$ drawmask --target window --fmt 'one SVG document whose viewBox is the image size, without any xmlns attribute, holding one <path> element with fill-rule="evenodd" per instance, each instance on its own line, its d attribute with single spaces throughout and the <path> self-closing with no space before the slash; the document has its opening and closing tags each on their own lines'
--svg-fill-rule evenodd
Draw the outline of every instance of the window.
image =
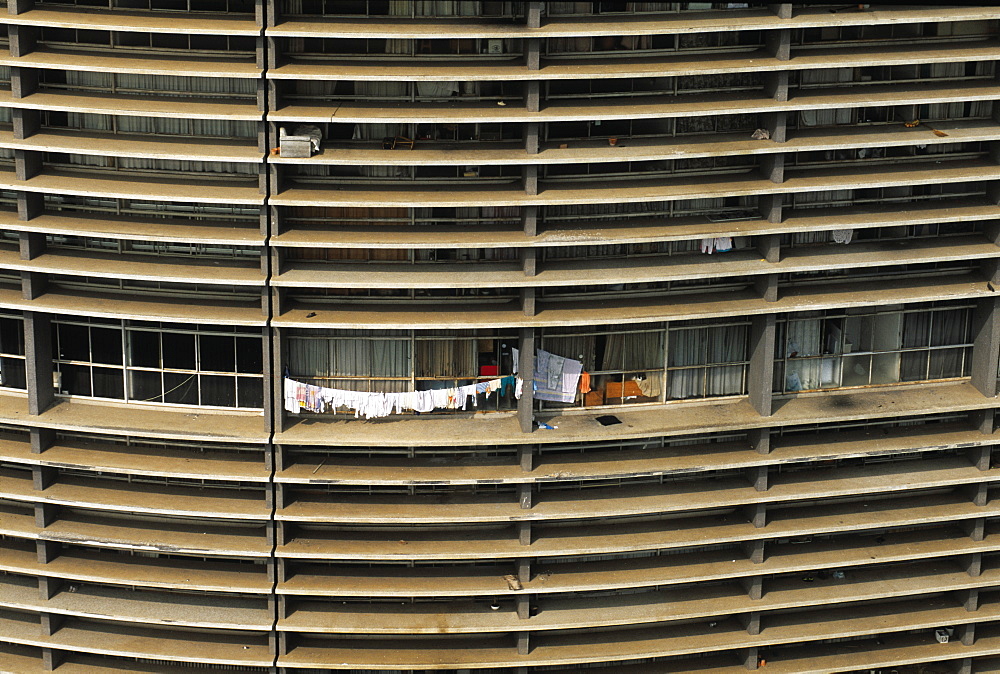
<svg viewBox="0 0 1000 674">
<path fill-rule="evenodd" d="M 584 372 L 590 373 L 590 392 L 582 392 L 574 404 L 588 406 L 645 403 L 743 394 L 746 390 L 745 377 L 748 349 L 749 323 L 742 321 L 726 322 L 641 325 L 624 332 L 620 328 L 548 329 L 542 335 L 541 348 L 557 355 L 582 361 Z M 545 407 L 565 407 L 562 403 L 544 402 Z"/>
<path fill-rule="evenodd" d="M 968 375 L 971 355 L 971 307 L 933 306 L 929 308 L 870 308 L 797 313 L 779 321 L 776 345 L 775 391 L 790 392 L 954 378 Z"/>
<path fill-rule="evenodd" d="M 261 408 L 263 396 L 263 358 L 261 338 L 254 329 L 203 327 L 185 331 L 163 329 L 160 325 L 135 322 L 91 321 L 57 321 L 52 324 L 59 394 L 139 402 L 235 408 Z"/>
<path fill-rule="evenodd" d="M 393 392 L 450 388 L 514 374 L 513 350 L 517 344 L 517 335 L 493 330 L 470 330 L 439 334 L 418 333 L 410 331 L 358 330 L 303 330 L 291 332 L 288 341 L 287 364 L 290 377 L 298 381 L 336 389 L 377 392 Z M 478 408 L 509 409 L 516 405 L 514 398 L 508 394 L 479 400 Z"/>
<path fill-rule="evenodd" d="M 0 387 L 22 389 L 26 388 L 23 317 L 12 314 L 0 314 Z"/>
</svg>

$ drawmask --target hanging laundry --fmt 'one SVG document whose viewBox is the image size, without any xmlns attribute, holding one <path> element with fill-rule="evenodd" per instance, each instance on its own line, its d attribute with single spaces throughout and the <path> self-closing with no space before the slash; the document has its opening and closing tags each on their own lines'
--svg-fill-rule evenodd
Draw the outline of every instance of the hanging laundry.
<svg viewBox="0 0 1000 674">
<path fill-rule="evenodd" d="M 582 362 L 555 355 L 539 349 L 536 353 L 534 376 L 535 399 L 571 403 L 575 401 L 582 369 Z"/>
<path fill-rule="evenodd" d="M 481 382 L 457 387 L 404 392 L 366 392 L 336 389 L 307 384 L 285 377 L 283 384 L 284 409 L 291 413 L 300 413 L 304 411 L 319 413 L 329 410 L 346 409 L 353 411 L 356 419 L 362 417 L 368 419 L 381 418 L 406 411 L 429 412 L 435 409 L 454 409 L 467 410 L 470 397 L 474 407 L 478 407 L 478 393 L 484 393 L 488 395 L 499 390 L 504 395 L 510 390 L 518 400 L 521 396 L 523 381 L 513 375 Z"/>
<path fill-rule="evenodd" d="M 714 251 L 715 238 L 703 238 L 700 242 L 700 249 L 702 253 L 708 254 L 712 254 Z"/>
<path fill-rule="evenodd" d="M 733 246 L 731 237 L 718 237 L 714 239 L 714 247 L 717 252 L 727 252 L 731 251 Z"/>
<path fill-rule="evenodd" d="M 832 230 L 831 235 L 832 241 L 839 244 L 846 244 L 850 243 L 853 237 L 853 229 L 840 229 L 838 230 Z"/>
</svg>

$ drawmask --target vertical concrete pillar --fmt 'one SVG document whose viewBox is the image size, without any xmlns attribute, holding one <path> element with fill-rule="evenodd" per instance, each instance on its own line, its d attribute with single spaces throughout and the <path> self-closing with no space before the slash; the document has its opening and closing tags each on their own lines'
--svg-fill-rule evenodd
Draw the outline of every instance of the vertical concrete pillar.
<svg viewBox="0 0 1000 674">
<path fill-rule="evenodd" d="M 749 354 L 749 361 L 747 371 L 747 389 L 750 403 L 761 416 L 770 416 L 772 412 L 772 396 L 776 324 L 774 314 L 754 316 L 751 320 Z"/>
<path fill-rule="evenodd" d="M 26 310 L 24 318 L 27 393 L 29 414 L 38 415 L 44 412 L 55 401 L 53 381 L 53 354 L 51 334 L 52 328 L 50 315 Z"/>
<path fill-rule="evenodd" d="M 524 381 L 521 397 L 518 401 L 517 414 L 520 428 L 523 433 L 533 433 L 533 379 L 536 337 L 534 328 L 524 328 L 520 330 L 519 344 L 518 374 Z"/>
</svg>

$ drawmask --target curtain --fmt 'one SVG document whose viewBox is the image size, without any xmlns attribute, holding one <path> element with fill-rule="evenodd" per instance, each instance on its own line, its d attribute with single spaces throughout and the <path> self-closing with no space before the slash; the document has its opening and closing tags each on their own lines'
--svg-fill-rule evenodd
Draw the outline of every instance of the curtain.
<svg viewBox="0 0 1000 674">
<path fill-rule="evenodd" d="M 965 104 L 962 100 L 952 102 L 931 104 L 927 105 L 927 117 L 934 120 L 944 119 L 963 118 Z M 965 74 L 965 63 L 938 63 L 930 65 L 930 76 L 934 78 L 941 78 L 945 80 L 962 78 Z"/>
<path fill-rule="evenodd" d="M 747 357 L 748 327 L 744 325 L 735 325 L 709 329 L 709 349 L 707 360 L 709 364 L 740 363 L 739 365 L 717 365 L 708 368 L 706 395 L 711 396 L 731 395 L 743 393 L 745 388 L 743 378 L 745 367 L 743 363 Z"/>
<path fill-rule="evenodd" d="M 481 0 L 390 0 L 389 7 L 389 14 L 395 16 L 415 16 L 478 16 L 482 13 Z"/>
<path fill-rule="evenodd" d="M 390 338 L 372 339 L 340 337 L 316 337 L 294 336 L 289 339 L 288 350 L 288 366 L 292 377 L 311 379 L 310 383 L 342 389 L 368 391 L 404 391 L 410 388 L 409 378 L 411 373 L 410 341 L 406 338 L 394 339 Z M 406 378 L 402 380 L 390 381 L 378 379 L 382 377 Z M 336 377 L 353 377 L 341 379 Z"/>
<path fill-rule="evenodd" d="M 969 309 L 907 313 L 904 318 L 902 347 L 906 348 L 937 347 L 964 344 L 968 341 Z M 927 351 L 904 352 L 901 359 L 900 374 L 900 381 L 912 381 L 926 379 L 936 379 L 962 376 L 965 347 L 949 349 L 935 349 Z"/>
<path fill-rule="evenodd" d="M 838 124 L 851 124 L 852 110 L 848 108 L 838 108 L 836 109 L 802 110 L 799 114 L 799 122 L 801 126 L 824 126 Z M 854 82 L 854 68 L 833 68 L 801 71 L 799 75 L 800 86 L 819 84 L 829 84 Z"/>
<path fill-rule="evenodd" d="M 704 340 L 700 329 L 684 329 L 669 331 L 668 358 L 668 365 L 673 368 L 697 365 L 704 362 L 703 348 Z M 700 396 L 702 389 L 702 379 L 705 368 L 689 367 L 685 369 L 673 369 L 668 372 L 667 398 L 672 399 L 681 399 Z"/>
<path fill-rule="evenodd" d="M 832 360 L 813 358 L 796 360 L 803 357 L 820 355 L 822 346 L 821 331 L 822 319 L 788 320 L 786 324 L 786 334 L 784 347 L 785 365 L 784 391 L 790 392 L 820 388 L 823 380 L 823 361 Z M 833 372 L 827 372 L 828 378 L 833 378 Z M 832 368 L 832 364 L 826 367 Z"/>
<path fill-rule="evenodd" d="M 478 376 L 478 359 L 476 351 L 476 341 L 472 339 L 443 339 L 439 340 L 416 340 L 415 345 L 415 376 L 420 377 L 436 377 L 471 378 Z"/>
</svg>

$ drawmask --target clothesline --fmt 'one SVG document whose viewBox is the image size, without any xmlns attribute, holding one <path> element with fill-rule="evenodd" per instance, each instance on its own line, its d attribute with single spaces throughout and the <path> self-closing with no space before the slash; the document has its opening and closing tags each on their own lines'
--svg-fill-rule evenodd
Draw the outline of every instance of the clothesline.
<svg viewBox="0 0 1000 674">
<path fill-rule="evenodd" d="M 429 412 L 435 409 L 467 409 L 470 397 L 474 408 L 478 406 L 478 394 L 483 393 L 488 396 L 497 391 L 504 395 L 511 388 L 516 399 L 520 399 L 523 387 L 523 380 L 512 375 L 458 387 L 404 392 L 365 392 L 330 388 L 303 383 L 286 377 L 284 381 L 284 410 L 294 413 L 306 411 L 316 413 L 343 408 L 353 410 L 357 419 L 363 416 L 367 419 L 380 418 L 405 411 Z"/>
</svg>

